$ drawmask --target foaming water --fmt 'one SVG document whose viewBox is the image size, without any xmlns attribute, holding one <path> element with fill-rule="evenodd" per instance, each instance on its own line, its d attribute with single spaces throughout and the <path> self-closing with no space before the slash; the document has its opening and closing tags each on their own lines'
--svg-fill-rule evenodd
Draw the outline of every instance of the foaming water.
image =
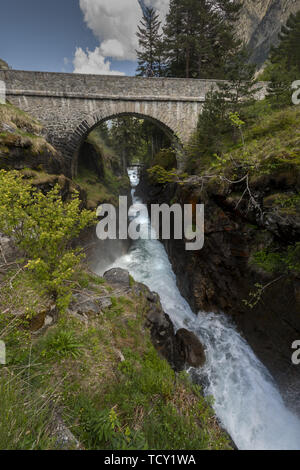
<svg viewBox="0 0 300 470">
<path fill-rule="evenodd" d="M 200 369 L 190 369 L 191 375 L 204 386 L 205 393 L 214 397 L 214 409 L 223 426 L 229 433 L 239 449 L 300 449 L 300 421 L 287 409 L 269 372 L 257 358 L 247 343 L 224 315 L 200 312 L 198 316 L 194 315 L 185 299 L 181 295 L 176 284 L 176 278 L 163 245 L 158 240 L 139 240 L 134 242 L 129 252 L 117 260 L 111 267 L 120 267 L 128 270 L 136 280 L 145 284 L 152 290 L 159 294 L 163 308 L 169 315 L 176 329 L 184 327 L 194 332 L 205 346 L 207 359 L 206 365 Z M 132 194 L 134 203 L 138 205 L 141 201 L 134 195 L 134 188 L 138 183 L 138 171 L 132 168 L 129 173 L 133 188 Z M 141 225 L 141 233 L 151 230 L 149 218 L 145 218 Z"/>
</svg>

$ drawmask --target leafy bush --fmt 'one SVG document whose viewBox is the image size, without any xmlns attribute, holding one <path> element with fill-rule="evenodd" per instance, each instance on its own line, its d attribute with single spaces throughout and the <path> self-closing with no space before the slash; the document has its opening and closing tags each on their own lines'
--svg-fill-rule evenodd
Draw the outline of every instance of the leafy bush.
<svg viewBox="0 0 300 470">
<path fill-rule="evenodd" d="M 164 148 L 159 151 L 155 156 L 153 160 L 153 165 L 151 166 L 156 166 L 156 165 L 160 166 L 166 170 L 171 170 L 177 167 L 177 163 L 175 150 L 171 148 Z"/>
<path fill-rule="evenodd" d="M 118 416 L 114 408 L 110 409 L 106 409 L 102 411 L 98 411 L 88 401 L 88 407 L 83 403 L 81 419 L 84 419 L 84 426 L 87 433 L 91 439 L 91 448 L 107 448 L 115 450 L 145 450 L 148 448 L 143 433 L 140 431 L 133 431 L 127 426 L 122 426 Z"/>
<path fill-rule="evenodd" d="M 46 289 L 58 299 L 59 306 L 63 307 L 71 288 L 66 283 L 72 276 L 81 256 L 78 251 L 70 248 L 70 242 L 87 226 L 95 221 L 95 214 L 89 211 L 80 209 L 81 203 L 76 193 L 70 202 L 63 203 L 60 193 L 60 188 L 58 184 L 50 191 L 46 195 L 39 191 L 21 177 L 18 172 L 1 170 L 0 175 L 0 231 L 14 239 L 17 245 L 25 252 L 29 259 L 26 267 L 31 270 Z"/>
<path fill-rule="evenodd" d="M 253 255 L 253 263 L 260 267 L 266 271 L 272 273 L 281 273 L 285 274 L 294 273 L 300 273 L 300 242 L 298 242 L 293 245 L 289 246 L 284 252 L 270 252 L 263 250 L 258 252 Z"/>
<path fill-rule="evenodd" d="M 147 170 L 149 178 L 152 184 L 164 184 L 174 182 L 178 180 L 178 177 L 175 170 L 169 171 L 165 170 L 165 169 L 158 165 L 157 165 Z"/>
</svg>

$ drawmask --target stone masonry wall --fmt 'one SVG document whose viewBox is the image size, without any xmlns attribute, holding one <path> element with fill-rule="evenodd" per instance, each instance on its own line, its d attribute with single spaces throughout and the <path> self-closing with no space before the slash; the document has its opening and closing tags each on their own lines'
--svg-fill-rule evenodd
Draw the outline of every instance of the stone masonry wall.
<svg viewBox="0 0 300 470">
<path fill-rule="evenodd" d="M 169 136 L 182 143 L 186 143 L 196 127 L 199 114 L 202 109 L 206 94 L 212 87 L 216 87 L 216 80 L 177 79 L 71 74 L 44 72 L 36 72 L 9 70 L 0 70 L 0 80 L 5 81 L 8 100 L 20 108 L 40 120 L 46 130 L 46 136 L 55 147 L 62 151 L 65 157 L 70 163 L 70 174 L 76 172 L 76 156 L 81 143 L 93 127 L 102 121 L 123 114 L 132 114 L 143 117 L 148 117 L 158 124 Z"/>
</svg>

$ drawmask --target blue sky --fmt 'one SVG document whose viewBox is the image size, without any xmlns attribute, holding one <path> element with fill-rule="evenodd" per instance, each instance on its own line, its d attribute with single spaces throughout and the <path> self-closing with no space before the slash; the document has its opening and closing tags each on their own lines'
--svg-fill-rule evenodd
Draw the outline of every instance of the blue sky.
<svg viewBox="0 0 300 470">
<path fill-rule="evenodd" d="M 137 0 L 2 0 L 0 14 L 0 58 L 5 59 L 13 69 L 65 72 L 71 72 L 75 71 L 85 73 L 120 73 L 134 76 L 136 67 L 135 51 L 135 31 L 141 15 L 141 10 Z M 169 0 L 144 0 L 147 4 L 159 7 L 167 5 Z"/>
</svg>

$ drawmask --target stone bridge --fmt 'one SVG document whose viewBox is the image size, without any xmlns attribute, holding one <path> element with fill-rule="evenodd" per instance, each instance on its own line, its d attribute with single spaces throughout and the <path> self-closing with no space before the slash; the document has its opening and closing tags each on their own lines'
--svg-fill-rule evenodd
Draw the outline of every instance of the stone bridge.
<svg viewBox="0 0 300 470">
<path fill-rule="evenodd" d="M 7 70 L 0 70 L 0 79 L 5 82 L 7 100 L 29 113 L 36 118 L 45 126 L 46 136 L 53 146 L 60 150 L 69 162 L 70 174 L 76 174 L 78 153 L 82 143 L 90 131 L 98 124 L 114 117 L 124 115 L 132 115 L 143 118 L 148 118 L 162 128 L 171 139 L 178 145 L 186 143 L 196 127 L 199 114 L 202 109 L 206 94 L 211 88 L 216 86 L 216 81 L 211 80 L 156 78 L 71 74 L 46 72 L 38 72 Z"/>
</svg>

